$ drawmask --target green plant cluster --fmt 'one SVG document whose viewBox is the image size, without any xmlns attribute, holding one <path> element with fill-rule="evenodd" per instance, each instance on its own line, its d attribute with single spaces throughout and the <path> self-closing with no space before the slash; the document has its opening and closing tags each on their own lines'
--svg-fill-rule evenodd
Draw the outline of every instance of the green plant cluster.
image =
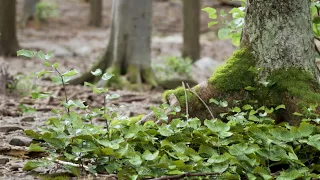
<svg viewBox="0 0 320 180">
<path fill-rule="evenodd" d="M 163 74 L 165 80 L 168 77 L 176 75 L 179 76 L 185 76 L 189 77 L 191 72 L 192 62 L 193 61 L 189 58 L 184 58 L 172 56 L 168 57 L 166 57 L 163 62 L 159 63 L 155 62 L 152 64 L 152 68 L 157 72 L 160 74 Z"/>
<path fill-rule="evenodd" d="M 27 161 L 23 170 L 30 171 L 40 167 L 51 167 L 57 163 L 72 175 L 80 176 L 84 170 L 93 174 L 103 173 L 114 174 L 120 179 L 142 179 L 166 176 L 166 179 L 172 179 L 178 175 L 182 177 L 192 176 L 213 179 L 271 179 L 288 180 L 301 178 L 306 179 L 319 179 L 320 168 L 319 164 L 320 136 L 320 127 L 315 125 L 320 122 L 320 116 L 314 112 L 316 107 L 307 108 L 311 112 L 307 115 L 299 115 L 303 122 L 297 127 L 291 126 L 286 123 L 276 125 L 272 117 L 273 113 L 286 107 L 282 105 L 272 108 L 263 107 L 247 104 L 241 107 L 231 107 L 224 113 L 220 114 L 220 118 L 202 121 L 196 118 L 180 118 L 174 119 L 169 123 L 158 124 L 153 121 L 149 121 L 143 124 L 137 123 L 141 118 L 128 118 L 119 116 L 111 107 L 104 106 L 100 108 L 92 109 L 79 100 L 70 100 L 66 94 L 62 99 L 62 107 L 66 110 L 53 110 L 54 116 L 48 119 L 47 126 L 39 128 L 39 130 L 28 130 L 24 132 L 35 140 L 29 147 L 29 151 L 47 154 L 43 159 Z M 51 82 L 65 86 L 72 76 L 77 74 L 77 70 L 72 70 L 62 73 L 58 70 L 59 64 L 48 62 L 52 55 L 41 52 L 22 50 L 17 52 L 19 56 L 36 57 L 40 58 L 52 71 L 46 69 L 36 74 L 40 77 L 45 74 L 56 73 Z M 168 121 L 167 110 L 172 108 L 172 113 L 180 112 L 180 108 L 173 108 L 166 105 L 153 109 L 156 117 L 164 122 Z M 120 97 L 116 94 L 109 94 L 107 89 L 96 87 L 88 82 L 84 85 L 91 87 L 94 92 L 104 96 L 105 102 Z M 108 80 L 114 75 L 105 73 L 98 69 L 91 74 L 99 76 L 104 80 Z M 50 92 L 36 92 L 31 93 L 33 98 L 41 98 L 51 96 Z M 91 120 L 96 117 L 105 118 L 105 126 L 94 125 Z M 227 102 L 213 99 L 209 101 L 217 106 L 228 107 Z M 79 113 L 80 109 L 85 113 Z"/>
<path fill-rule="evenodd" d="M 55 3 L 50 2 L 46 1 L 41 1 L 36 4 L 36 17 L 38 21 L 45 21 L 49 19 L 49 18 L 56 17 L 58 14 L 57 8 Z"/>
</svg>

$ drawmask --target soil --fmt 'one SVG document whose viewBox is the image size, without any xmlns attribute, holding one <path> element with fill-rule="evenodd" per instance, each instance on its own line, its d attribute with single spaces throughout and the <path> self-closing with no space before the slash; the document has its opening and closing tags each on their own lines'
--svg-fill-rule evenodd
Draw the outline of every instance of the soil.
<svg viewBox="0 0 320 180">
<path fill-rule="evenodd" d="M 52 18 L 46 23 L 37 24 L 32 22 L 23 28 L 18 21 L 18 38 L 21 48 L 36 50 L 41 50 L 45 52 L 52 51 L 55 56 L 54 61 L 59 62 L 61 72 L 74 68 L 81 72 L 88 70 L 98 57 L 102 55 L 107 45 L 109 36 L 110 18 L 112 1 L 108 0 L 103 1 L 103 24 L 102 28 L 88 27 L 89 4 L 84 1 L 78 0 L 50 0 L 56 3 L 59 14 L 56 18 Z M 0 64 L 8 63 L 9 67 L 8 70 L 11 75 L 15 76 L 20 75 L 20 80 L 13 92 L 0 95 L 0 179 L 12 180 L 15 179 L 40 179 L 40 178 L 23 171 L 22 168 L 25 162 L 30 158 L 28 154 L 26 146 L 9 145 L 9 141 L 15 136 L 24 136 L 23 130 L 30 129 L 36 129 L 45 124 L 47 118 L 52 116 L 51 109 L 61 108 L 58 99 L 44 99 L 35 101 L 28 96 L 24 96 L 34 88 L 40 88 L 47 91 L 53 92 L 57 95 L 62 96 L 63 90 L 61 87 L 53 86 L 48 79 L 43 79 L 39 80 L 33 77 L 32 74 L 43 69 L 43 64 L 39 60 L 11 57 L 0 57 Z M 153 21 L 152 54 L 153 61 L 162 57 L 171 56 L 180 56 L 180 51 L 182 42 L 181 33 L 181 1 L 165 1 L 157 0 L 153 5 L 154 12 Z M 135 92 L 123 90 L 112 90 L 111 88 L 110 93 L 116 93 L 120 95 L 120 99 L 111 102 L 107 105 L 115 104 L 115 110 L 121 114 L 127 116 L 133 116 L 150 112 L 150 107 L 158 105 L 162 103 L 161 96 L 162 90 L 150 90 L 146 92 Z M 202 12 L 202 18 L 201 27 L 204 32 L 201 37 L 201 44 L 202 46 L 201 57 L 210 57 L 217 61 L 222 62 L 230 56 L 235 49 L 229 41 L 218 40 L 216 36 L 217 26 L 211 29 L 207 29 L 207 23 L 209 20 L 206 13 Z M 79 99 L 84 101 L 92 107 L 101 107 L 103 104 L 103 97 L 94 95 L 89 88 L 78 86 L 68 86 L 66 88 L 69 99 Z M 216 1 L 204 0 L 202 7 L 213 6 L 227 10 L 231 7 L 220 7 Z M 18 20 L 22 19 L 23 5 L 23 0 L 18 0 L 17 8 Z M 28 113 L 22 113 L 21 104 L 27 105 L 36 109 L 36 112 Z M 46 173 L 51 171 L 43 168 L 40 172 Z M 95 123 L 102 124 L 103 122 L 96 120 Z"/>
</svg>

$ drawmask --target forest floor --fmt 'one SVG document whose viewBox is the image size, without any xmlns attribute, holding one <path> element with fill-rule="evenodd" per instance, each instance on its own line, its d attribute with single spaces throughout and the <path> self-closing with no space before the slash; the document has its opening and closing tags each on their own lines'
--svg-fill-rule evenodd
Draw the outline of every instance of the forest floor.
<svg viewBox="0 0 320 180">
<path fill-rule="evenodd" d="M 7 63 L 9 66 L 8 70 L 10 74 L 15 75 L 20 74 L 20 82 L 12 94 L 0 95 L 0 179 L 22 179 L 29 180 L 38 178 L 23 171 L 22 168 L 25 162 L 30 158 L 24 143 L 30 143 L 30 139 L 25 136 L 23 130 L 30 129 L 36 129 L 45 123 L 48 117 L 52 116 L 51 109 L 55 108 L 59 108 L 59 101 L 50 98 L 39 101 L 35 101 L 27 96 L 22 96 L 21 93 L 25 94 L 35 87 L 38 87 L 44 90 L 53 92 L 57 95 L 62 94 L 62 88 L 50 85 L 50 81 L 44 79 L 38 80 L 32 76 L 32 74 L 43 69 L 43 64 L 38 60 L 32 60 L 21 58 L 14 58 L 0 57 L 0 64 Z M 55 56 L 54 61 L 60 62 L 61 72 L 74 68 L 81 72 L 88 70 L 98 57 L 102 55 L 107 45 L 109 34 L 111 5 L 112 1 L 104 1 L 103 26 L 100 28 L 88 27 L 88 21 L 89 5 L 83 1 L 77 0 L 57 0 L 56 3 L 59 14 L 57 18 L 50 19 L 49 23 L 40 25 L 30 24 L 22 29 L 18 23 L 18 37 L 21 48 L 35 50 L 41 50 L 45 52 L 52 51 Z M 180 56 L 180 51 L 182 42 L 181 33 L 181 5 L 180 1 L 156 1 L 153 6 L 154 10 L 153 25 L 152 50 L 152 58 L 156 61 L 159 57 L 174 56 Z M 109 103 L 116 105 L 119 114 L 130 116 L 149 113 L 151 106 L 156 106 L 162 103 L 161 98 L 161 89 L 146 92 L 135 92 L 123 90 L 111 90 L 111 93 L 115 92 L 122 97 Z M 209 20 L 206 13 L 202 12 L 202 27 L 203 33 L 201 37 L 201 43 L 202 47 L 201 57 L 210 57 L 221 64 L 236 48 L 232 46 L 230 41 L 222 41 L 217 39 L 216 34 L 217 28 L 207 29 L 207 23 Z M 80 86 L 67 86 L 67 93 L 70 99 L 80 99 L 84 101 L 92 107 L 99 107 L 103 106 L 103 97 L 95 95 L 87 88 Z M 27 113 L 21 113 L 21 104 L 29 105 L 35 108 L 37 112 Z M 18 0 L 18 21 L 22 16 L 23 0 Z M 208 0 L 203 2 L 203 7 L 218 5 Z M 40 169 L 39 172 L 44 173 L 51 172 L 50 169 Z M 98 120 L 94 123 L 104 123 Z M 224 7 L 227 11 L 231 7 Z"/>
</svg>

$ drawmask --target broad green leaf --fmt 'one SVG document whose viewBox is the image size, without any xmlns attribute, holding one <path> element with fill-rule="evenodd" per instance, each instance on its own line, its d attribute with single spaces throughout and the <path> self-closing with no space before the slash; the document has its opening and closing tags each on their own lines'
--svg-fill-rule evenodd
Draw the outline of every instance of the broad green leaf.
<svg viewBox="0 0 320 180">
<path fill-rule="evenodd" d="M 310 136 L 308 139 L 307 145 L 308 144 L 318 149 L 319 151 L 320 149 L 320 134 L 315 134 L 317 135 Z"/>
<path fill-rule="evenodd" d="M 20 56 L 28 57 L 29 58 L 33 58 L 37 53 L 33 51 L 23 49 L 18 51 L 17 50 L 17 54 L 18 58 Z"/>
<path fill-rule="evenodd" d="M 313 133 L 314 129 L 315 126 L 305 122 L 302 122 L 298 128 L 298 132 L 304 137 L 308 137 L 309 136 Z"/>
<path fill-rule="evenodd" d="M 302 168 L 300 169 L 291 169 L 284 171 L 283 171 L 279 174 L 281 175 L 277 177 L 277 180 L 292 180 L 300 178 L 305 177 L 305 173 L 307 173 L 309 171 L 308 168 Z"/>
<path fill-rule="evenodd" d="M 283 105 L 278 105 L 275 109 L 275 110 L 284 109 L 285 109 L 285 105 L 281 104 Z"/>
<path fill-rule="evenodd" d="M 110 73 L 106 72 L 108 73 L 104 73 L 102 76 L 102 80 L 105 80 L 106 81 L 110 79 L 115 75 Z"/>
<path fill-rule="evenodd" d="M 173 135 L 174 133 L 169 127 L 168 125 L 163 125 L 165 126 L 161 126 L 158 131 L 161 135 L 167 137 Z"/>
<path fill-rule="evenodd" d="M 151 161 L 157 158 L 159 154 L 159 151 L 154 151 L 156 152 L 152 153 L 148 150 L 146 150 L 142 155 L 142 157 L 143 159 Z"/>
<path fill-rule="evenodd" d="M 229 38 L 231 30 L 227 28 L 223 28 L 218 31 L 218 36 L 221 40 Z"/>
<path fill-rule="evenodd" d="M 30 144 L 29 148 L 28 146 L 28 151 L 31 152 L 45 152 L 46 150 L 42 147 L 37 144 L 31 143 L 33 144 Z"/>
<path fill-rule="evenodd" d="M 36 161 L 29 161 L 24 165 L 23 170 L 28 171 L 30 171 L 39 167 L 49 167 L 47 166 L 51 165 L 51 163 L 47 161 L 43 160 L 38 160 Z"/>
<path fill-rule="evenodd" d="M 208 28 L 209 28 L 219 23 L 216 21 L 212 21 L 208 23 Z"/>
<path fill-rule="evenodd" d="M 102 74 L 102 70 L 101 69 L 97 69 L 93 72 L 92 70 L 91 73 L 92 75 L 96 76 L 100 76 Z"/>
<path fill-rule="evenodd" d="M 69 77 L 73 76 L 79 73 L 78 72 L 76 69 L 72 69 L 74 70 L 70 70 L 62 74 L 62 76 Z"/>
</svg>

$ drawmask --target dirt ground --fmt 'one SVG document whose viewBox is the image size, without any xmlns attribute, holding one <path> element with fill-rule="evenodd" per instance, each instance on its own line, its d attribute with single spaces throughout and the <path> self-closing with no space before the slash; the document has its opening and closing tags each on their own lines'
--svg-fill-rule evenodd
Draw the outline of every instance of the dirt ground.
<svg viewBox="0 0 320 180">
<path fill-rule="evenodd" d="M 31 24 L 24 28 L 20 28 L 20 23 L 18 23 L 18 38 L 21 48 L 34 50 L 51 51 L 55 54 L 54 60 L 60 63 L 60 70 L 63 71 L 74 68 L 81 72 L 87 71 L 97 58 L 102 55 L 108 43 L 112 0 L 104 0 L 103 25 L 101 28 L 93 28 L 88 26 L 89 5 L 83 1 L 79 0 L 55 0 L 59 14 L 56 18 L 50 19 L 49 23 L 38 26 Z M 28 97 L 21 97 L 18 92 L 30 91 L 33 83 L 45 90 L 51 91 L 60 96 L 63 90 L 59 87 L 51 86 L 49 81 L 33 79 L 30 75 L 43 69 L 43 65 L 40 61 L 21 58 L 8 58 L 0 57 L 0 64 L 7 63 L 9 66 L 8 70 L 12 75 L 23 74 L 25 75 L 14 93 L 0 96 L 0 179 L 25 179 L 30 180 L 38 178 L 22 171 L 23 164 L 29 159 L 25 146 L 10 145 L 9 142 L 16 137 L 24 136 L 23 130 L 28 129 L 36 129 L 45 123 L 47 118 L 51 116 L 50 109 L 59 107 L 59 101 L 51 99 L 46 99 L 39 101 L 35 101 Z M 156 1 L 153 5 L 154 12 L 153 19 L 152 58 L 154 60 L 160 57 L 169 56 L 179 56 L 182 42 L 181 33 L 181 5 L 180 1 Z M 148 113 L 151 106 L 156 106 L 161 104 L 161 91 L 155 90 L 148 92 L 134 92 L 119 90 L 112 90 L 111 93 L 115 92 L 121 95 L 121 98 L 109 103 L 117 106 L 124 106 L 115 109 L 122 114 L 128 116 Z M 229 57 L 236 48 L 232 46 L 230 41 L 222 41 L 217 39 L 216 34 L 217 27 L 207 30 L 208 15 L 204 12 L 202 14 L 202 27 L 203 33 L 201 37 L 201 44 L 202 46 L 201 57 L 210 57 L 217 61 L 223 61 Z M 67 86 L 67 92 L 70 99 L 80 99 L 94 107 L 100 107 L 103 103 L 103 97 L 92 94 L 89 89 L 79 86 Z M 29 105 L 35 108 L 37 112 L 27 113 L 21 113 L 21 108 L 19 109 L 19 104 L 24 104 Z M 22 16 L 23 0 L 18 0 L 18 21 Z M 216 1 L 205 0 L 202 7 L 213 6 L 217 6 Z M 39 172 L 49 172 L 50 170 L 43 169 Z M 96 124 L 102 123 L 97 120 Z M 224 7 L 228 9 L 231 7 Z"/>
</svg>

